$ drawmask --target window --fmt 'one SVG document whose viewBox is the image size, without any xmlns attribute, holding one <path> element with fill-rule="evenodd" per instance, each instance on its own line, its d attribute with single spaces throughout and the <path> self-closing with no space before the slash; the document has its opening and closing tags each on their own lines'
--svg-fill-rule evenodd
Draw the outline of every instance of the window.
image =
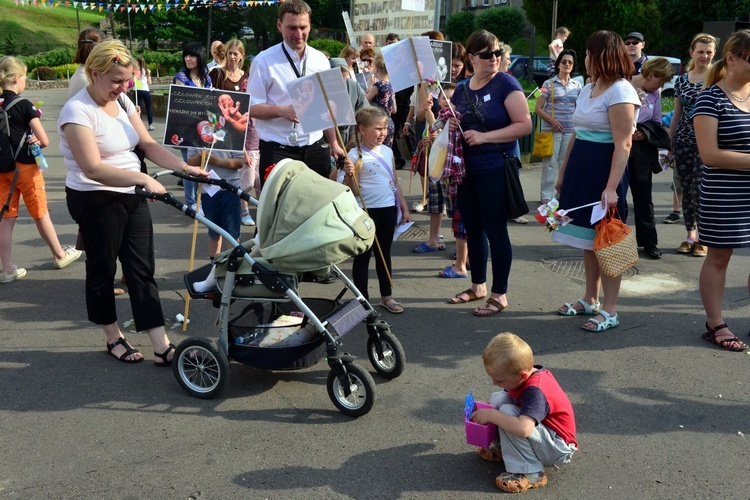
<svg viewBox="0 0 750 500">
<path fill-rule="evenodd" d="M 490 4 L 490 0 L 483 0 L 483 6 L 489 6 Z"/>
</svg>

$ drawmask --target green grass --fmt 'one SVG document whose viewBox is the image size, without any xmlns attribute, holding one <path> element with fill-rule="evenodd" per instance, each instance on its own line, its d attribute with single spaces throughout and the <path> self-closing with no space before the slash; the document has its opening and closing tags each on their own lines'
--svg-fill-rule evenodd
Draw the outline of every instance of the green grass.
<svg viewBox="0 0 750 500">
<path fill-rule="evenodd" d="M 12 34 L 15 44 L 19 52 L 25 41 L 31 49 L 30 55 L 60 47 L 76 47 L 78 33 L 75 8 L 62 6 L 57 7 L 25 5 L 16 7 L 14 0 L 0 0 L 0 47 L 5 45 L 8 34 Z M 104 17 L 105 12 L 78 9 L 81 28 L 92 27 L 99 27 L 99 21 Z"/>
</svg>

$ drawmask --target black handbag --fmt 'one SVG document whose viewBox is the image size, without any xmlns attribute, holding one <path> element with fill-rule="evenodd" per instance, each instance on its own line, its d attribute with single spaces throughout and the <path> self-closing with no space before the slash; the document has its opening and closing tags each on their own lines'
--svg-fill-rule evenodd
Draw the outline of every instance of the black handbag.
<svg viewBox="0 0 750 500">
<path fill-rule="evenodd" d="M 499 144 L 494 144 L 501 153 L 505 162 L 505 179 L 506 183 L 505 192 L 505 197 L 507 218 L 511 219 L 518 218 L 530 212 L 524 194 L 518 173 L 518 171 L 522 166 L 521 162 L 516 156 L 509 156 Z M 463 86 L 466 99 L 473 113 L 485 133 L 487 128 L 483 119 L 476 109 L 468 93 L 467 87 L 468 81 Z"/>
</svg>

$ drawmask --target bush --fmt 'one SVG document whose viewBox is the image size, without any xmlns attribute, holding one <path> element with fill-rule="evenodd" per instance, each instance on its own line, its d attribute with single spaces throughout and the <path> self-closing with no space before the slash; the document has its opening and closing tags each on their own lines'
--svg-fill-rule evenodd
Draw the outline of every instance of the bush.
<svg viewBox="0 0 750 500">
<path fill-rule="evenodd" d="M 77 69 L 78 65 L 74 63 L 70 63 L 72 64 L 67 64 L 50 68 L 56 73 L 58 79 L 69 79 Z"/>
<path fill-rule="evenodd" d="M 183 64 L 181 51 L 173 52 L 144 51 L 137 55 L 143 56 L 152 71 L 152 77 L 156 77 L 157 73 L 161 76 L 171 75 L 173 68 L 182 68 Z"/>
<path fill-rule="evenodd" d="M 476 24 L 478 28 L 487 30 L 494 34 L 499 40 L 506 43 L 519 37 L 525 26 L 525 15 L 521 9 L 514 7 L 509 8 L 505 7 L 494 7 L 480 13 L 476 19 Z"/>
<path fill-rule="evenodd" d="M 57 73 L 52 69 L 48 67 L 44 66 L 40 66 L 35 69 L 32 73 L 37 80 L 55 80 L 57 77 Z"/>
<path fill-rule="evenodd" d="M 448 17 L 443 28 L 444 33 L 446 34 L 451 41 L 465 44 L 468 38 L 476 29 L 476 19 L 474 14 L 469 11 L 462 11 Z"/>
<path fill-rule="evenodd" d="M 317 39 L 317 40 L 308 41 L 308 45 L 318 50 L 326 52 L 332 57 L 338 57 L 341 51 L 346 47 L 345 43 L 336 40 L 328 39 Z"/>
<path fill-rule="evenodd" d="M 72 64 L 75 53 L 71 48 L 57 48 L 50 51 L 38 54 L 37 59 L 39 66 L 48 66 L 46 67 L 61 66 L 67 64 Z"/>
</svg>

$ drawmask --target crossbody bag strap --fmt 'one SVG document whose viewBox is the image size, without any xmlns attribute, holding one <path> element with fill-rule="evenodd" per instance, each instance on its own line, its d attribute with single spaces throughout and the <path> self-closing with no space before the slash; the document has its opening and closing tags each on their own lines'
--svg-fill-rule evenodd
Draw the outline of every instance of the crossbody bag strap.
<svg viewBox="0 0 750 500">
<path fill-rule="evenodd" d="M 19 143 L 14 153 L 14 161 L 20 153 L 21 149 L 26 142 L 23 138 L 31 134 L 31 128 L 28 128 L 26 132 L 19 142 Z M 7 104 L 4 108 L 6 115 L 9 110 L 15 106 L 20 101 L 25 99 L 20 97 Z M 12 193 L 12 188 L 11 191 Z"/>
<path fill-rule="evenodd" d="M 467 87 L 468 87 L 468 80 L 463 86 L 464 92 L 467 102 L 471 109 L 472 113 L 476 118 L 483 132 L 487 132 L 487 128 L 483 118 L 477 111 L 475 106 L 469 95 Z M 501 153 L 506 160 L 510 158 L 501 146 L 496 143 L 492 143 Z"/>
</svg>

